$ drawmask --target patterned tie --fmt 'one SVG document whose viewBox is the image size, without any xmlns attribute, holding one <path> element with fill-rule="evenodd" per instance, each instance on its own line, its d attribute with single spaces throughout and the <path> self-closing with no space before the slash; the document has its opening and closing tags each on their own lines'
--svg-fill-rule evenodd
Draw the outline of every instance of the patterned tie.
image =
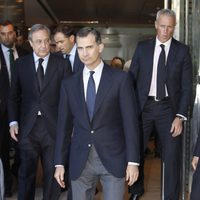
<svg viewBox="0 0 200 200">
<path fill-rule="evenodd" d="M 37 77 L 39 85 L 39 87 L 40 91 L 41 91 L 44 78 L 44 70 L 42 64 L 42 63 L 44 60 L 45 59 L 41 58 L 40 57 L 38 66 L 37 71 Z"/>
<path fill-rule="evenodd" d="M 88 82 L 86 96 L 86 102 L 89 116 L 90 120 L 91 121 L 92 121 L 94 110 L 95 101 L 96 97 L 95 83 L 94 81 L 93 74 L 95 73 L 94 71 L 90 71 L 90 76 Z"/>
<path fill-rule="evenodd" d="M 161 44 L 160 46 L 162 49 L 159 57 L 157 71 L 157 98 L 162 99 L 165 97 L 165 90 L 166 74 L 166 69 L 165 62 L 166 58 L 165 53 L 164 47 L 165 49 L 165 45 Z"/>
<path fill-rule="evenodd" d="M 9 51 L 9 57 L 10 67 L 11 77 L 12 77 L 14 70 L 14 58 L 13 49 L 10 48 L 8 51 Z"/>
</svg>

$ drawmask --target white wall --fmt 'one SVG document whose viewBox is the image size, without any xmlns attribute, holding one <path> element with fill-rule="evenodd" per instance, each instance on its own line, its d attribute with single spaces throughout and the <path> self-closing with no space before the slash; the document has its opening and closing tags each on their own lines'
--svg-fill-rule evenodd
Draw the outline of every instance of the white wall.
<svg viewBox="0 0 200 200">
<path fill-rule="evenodd" d="M 101 27 L 103 28 L 98 28 L 101 33 L 103 42 L 105 46 L 104 50 L 102 54 L 102 58 L 107 61 L 111 60 L 114 56 L 119 56 L 123 58 L 126 61 L 132 58 L 134 52 L 137 44 L 138 42 L 139 41 L 152 37 L 155 35 L 155 31 L 153 27 L 147 28 L 120 28 L 116 27 L 112 28 L 107 28 Z"/>
</svg>

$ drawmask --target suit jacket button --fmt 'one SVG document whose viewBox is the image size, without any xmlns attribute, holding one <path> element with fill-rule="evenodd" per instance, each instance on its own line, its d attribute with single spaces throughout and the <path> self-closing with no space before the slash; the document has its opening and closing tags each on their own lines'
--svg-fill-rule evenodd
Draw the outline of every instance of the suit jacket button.
<svg viewBox="0 0 200 200">
<path fill-rule="evenodd" d="M 91 144 L 88 144 L 88 147 L 91 147 Z"/>
<path fill-rule="evenodd" d="M 91 132 L 93 135 L 94 131 L 94 130 L 92 130 Z"/>
</svg>

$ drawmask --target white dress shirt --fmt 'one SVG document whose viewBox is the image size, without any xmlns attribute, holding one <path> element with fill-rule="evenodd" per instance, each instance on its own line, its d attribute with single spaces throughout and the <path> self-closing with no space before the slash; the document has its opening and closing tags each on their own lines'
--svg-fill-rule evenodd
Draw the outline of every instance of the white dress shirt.
<svg viewBox="0 0 200 200">
<path fill-rule="evenodd" d="M 166 61 L 167 62 L 168 55 L 172 39 L 171 37 L 167 42 L 163 43 L 162 43 L 157 39 L 159 38 L 156 38 L 156 42 L 155 46 L 153 62 L 153 67 L 151 83 L 149 94 L 149 96 L 155 96 L 156 98 L 157 90 L 156 92 L 157 88 L 157 70 L 158 62 L 161 51 L 161 49 L 160 44 L 161 44 L 165 45 L 165 49 Z M 168 97 L 168 94 L 166 86 L 165 85 L 165 90 Z"/>
<path fill-rule="evenodd" d="M 6 64 L 7 69 L 9 78 L 9 81 L 11 81 L 11 76 L 10 61 L 10 57 L 9 59 L 10 51 L 9 53 L 10 48 L 7 47 L 2 44 L 1 45 L 1 46 L 4 57 Z M 16 49 L 14 45 L 11 49 L 12 49 L 13 49 L 13 53 L 15 61 L 18 57 L 19 57 Z"/>
<path fill-rule="evenodd" d="M 50 54 L 49 54 L 43 58 L 44 60 L 42 63 L 42 64 L 44 71 L 44 75 L 46 72 L 47 66 Z M 36 72 L 38 67 L 39 61 L 39 59 L 42 57 L 38 57 L 35 53 L 35 51 L 33 54 L 35 66 Z"/>
<path fill-rule="evenodd" d="M 88 82 L 90 75 L 90 71 L 94 71 L 95 73 L 93 75 L 94 80 L 95 84 L 95 88 L 96 92 L 96 94 L 99 86 L 99 85 L 103 69 L 104 64 L 103 64 L 102 60 L 99 65 L 93 70 L 91 70 L 85 66 L 83 70 L 83 80 L 84 88 L 85 100 L 86 98 L 86 94 Z"/>
<path fill-rule="evenodd" d="M 73 70 L 74 64 L 76 52 L 76 48 L 77 48 L 76 44 L 75 44 L 69 53 L 70 57 L 69 55 L 70 64 L 71 62 L 72 72 Z"/>
</svg>

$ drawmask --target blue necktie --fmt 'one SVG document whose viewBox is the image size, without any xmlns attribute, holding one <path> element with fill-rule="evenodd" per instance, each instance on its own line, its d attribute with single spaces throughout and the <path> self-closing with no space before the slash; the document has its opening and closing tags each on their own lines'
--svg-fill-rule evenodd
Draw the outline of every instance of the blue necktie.
<svg viewBox="0 0 200 200">
<path fill-rule="evenodd" d="M 91 121 L 92 121 L 94 110 L 95 101 L 96 97 L 95 83 L 94 81 L 93 74 L 95 73 L 94 71 L 90 71 L 90 76 L 88 82 L 86 96 L 86 102 L 89 116 L 90 120 Z"/>
<path fill-rule="evenodd" d="M 165 59 L 166 61 L 165 53 L 165 49 L 164 51 L 165 45 L 161 44 L 160 46 L 162 49 L 159 57 L 157 71 L 157 98 L 162 99 L 165 97 L 165 88 L 166 76 L 166 72 Z"/>
</svg>

